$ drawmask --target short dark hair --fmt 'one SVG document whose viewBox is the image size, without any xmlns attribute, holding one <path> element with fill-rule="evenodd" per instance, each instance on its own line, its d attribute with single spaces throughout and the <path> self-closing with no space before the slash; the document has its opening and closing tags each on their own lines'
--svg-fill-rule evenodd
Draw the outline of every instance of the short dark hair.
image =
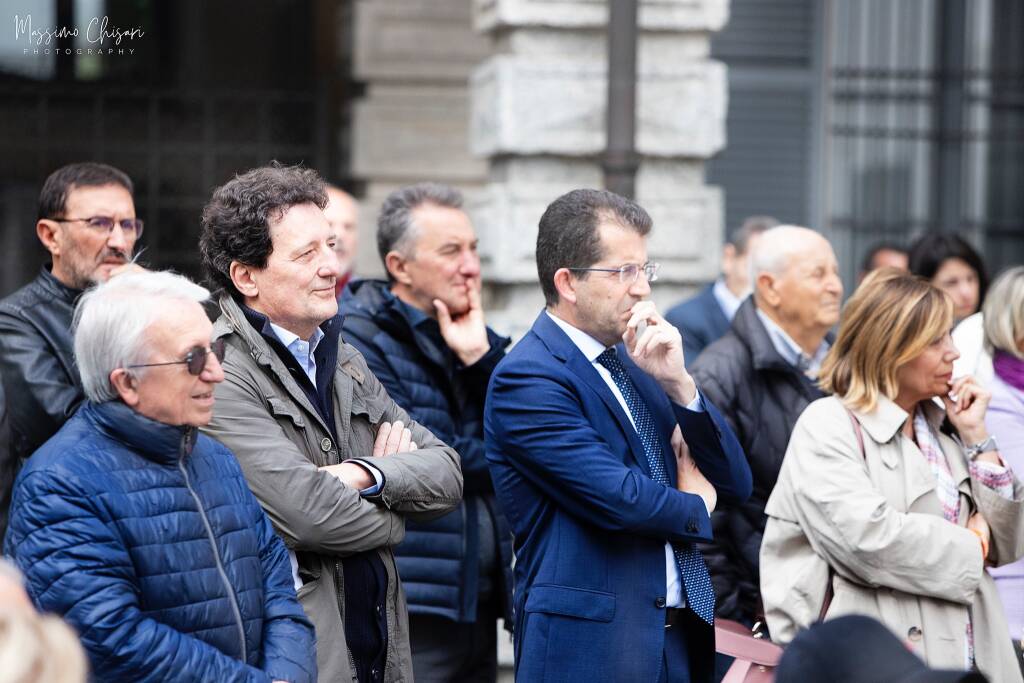
<svg viewBox="0 0 1024 683">
<path fill-rule="evenodd" d="M 728 243 L 734 246 L 737 253 L 741 255 L 746 253 L 748 249 L 750 238 L 755 235 L 759 235 L 770 229 L 780 225 L 780 222 L 774 217 L 763 215 L 747 217 L 740 226 L 732 231 L 728 237 Z"/>
<path fill-rule="evenodd" d="M 74 189 L 82 187 L 97 187 L 109 185 L 119 185 L 133 195 L 133 182 L 126 173 L 109 165 L 95 162 L 79 162 L 66 165 L 51 173 L 44 182 L 39 198 L 38 209 L 38 219 L 43 219 L 63 217 L 68 194 Z"/>
<path fill-rule="evenodd" d="M 908 266 L 911 273 L 931 281 L 944 262 L 952 258 L 960 259 L 969 265 L 977 274 L 979 283 L 979 308 L 983 301 L 989 284 L 988 276 L 981 256 L 964 240 L 957 235 L 942 233 L 927 233 L 916 240 L 911 246 L 908 252 Z"/>
<path fill-rule="evenodd" d="M 279 220 L 290 207 L 311 202 L 322 210 L 328 202 L 324 182 L 316 171 L 298 166 L 285 166 L 275 161 L 267 166 L 256 168 L 236 177 L 214 190 L 211 199 L 203 209 L 200 242 L 201 261 L 211 288 L 226 291 L 237 299 L 241 297 L 233 285 L 230 275 L 230 265 L 234 261 L 259 269 L 265 268 L 273 247 L 269 224 Z"/>
<path fill-rule="evenodd" d="M 577 189 L 560 196 L 547 207 L 539 222 L 536 250 L 537 270 L 546 303 L 550 307 L 558 303 L 559 296 L 553 280 L 555 272 L 561 268 L 588 268 L 601 259 L 603 255 L 598 226 L 604 220 L 646 236 L 652 228 L 652 221 L 648 213 L 634 201 L 604 190 Z M 578 277 L 585 279 L 589 273 L 581 272 Z"/>
<path fill-rule="evenodd" d="M 893 251 L 907 256 L 906 248 L 894 242 L 884 241 L 874 243 L 865 254 L 861 262 L 860 271 L 863 273 L 868 273 L 875 269 L 874 260 L 882 251 Z"/>
<path fill-rule="evenodd" d="M 389 281 L 394 281 L 391 272 L 387 270 L 386 255 L 391 251 L 404 246 L 413 224 L 412 211 L 421 205 L 428 204 L 461 210 L 463 203 L 462 194 L 454 187 L 436 183 L 425 182 L 399 188 L 391 193 L 383 202 L 378 219 L 377 244 L 378 252 L 386 271 Z"/>
</svg>

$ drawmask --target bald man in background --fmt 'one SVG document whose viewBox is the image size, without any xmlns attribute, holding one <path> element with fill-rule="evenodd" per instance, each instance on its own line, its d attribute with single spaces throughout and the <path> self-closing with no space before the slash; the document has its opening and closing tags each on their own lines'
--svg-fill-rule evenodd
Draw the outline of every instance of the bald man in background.
<svg viewBox="0 0 1024 683">
<path fill-rule="evenodd" d="M 335 186 L 329 185 L 325 188 L 328 196 L 328 203 L 324 210 L 324 214 L 336 238 L 334 249 L 340 262 L 339 274 L 335 287 L 336 296 L 340 297 L 347 283 L 352 279 L 358 245 L 358 207 L 354 198 L 346 192 Z"/>
<path fill-rule="evenodd" d="M 719 506 L 712 515 L 714 542 L 702 548 L 716 591 L 718 616 L 750 624 L 762 619 L 759 589 L 759 551 L 766 520 L 763 508 L 774 486 L 794 423 L 807 404 L 823 395 L 816 383 L 817 373 L 831 345 L 830 329 L 838 322 L 843 291 L 836 258 L 830 243 L 816 231 L 796 226 L 780 226 L 764 231 L 748 256 L 753 294 L 741 304 L 727 334 L 707 347 L 693 365 L 691 372 L 701 390 L 725 416 L 745 451 L 753 476 L 753 493 L 745 503 L 735 506 Z"/>
</svg>

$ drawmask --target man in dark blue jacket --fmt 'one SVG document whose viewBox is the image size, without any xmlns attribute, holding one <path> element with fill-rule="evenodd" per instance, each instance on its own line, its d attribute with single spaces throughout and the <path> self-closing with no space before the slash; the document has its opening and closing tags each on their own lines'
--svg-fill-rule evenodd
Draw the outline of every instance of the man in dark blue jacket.
<svg viewBox="0 0 1024 683">
<path fill-rule="evenodd" d="M 214 386 L 225 378 L 219 362 L 224 346 L 211 343 L 212 327 L 200 304 L 210 293 L 182 277 L 167 272 L 123 275 L 84 294 L 76 314 L 75 355 L 87 401 L 29 460 L 16 481 L 5 548 L 25 574 L 29 595 L 41 610 L 60 615 L 78 631 L 90 660 L 93 678 L 102 681 L 284 681 L 310 683 L 316 680 L 315 637 L 293 589 L 288 553 L 247 484 L 232 452 L 195 429 L 211 420 Z"/>
<path fill-rule="evenodd" d="M 421 183 L 394 191 L 384 202 L 378 222 L 378 248 L 388 274 L 388 281 L 364 280 L 350 284 L 341 301 L 344 339 L 358 348 L 391 397 L 415 419 L 460 453 L 464 478 L 464 500 L 455 511 L 429 523 L 407 522 L 406 540 L 394 550 L 408 601 L 413 664 L 416 681 L 493 681 L 496 675 L 496 618 L 510 617 L 511 563 L 511 534 L 498 510 L 484 455 L 482 409 L 489 377 L 510 341 L 486 327 L 480 303 L 480 268 L 475 231 L 462 208 L 462 196 L 452 187 Z"/>
</svg>

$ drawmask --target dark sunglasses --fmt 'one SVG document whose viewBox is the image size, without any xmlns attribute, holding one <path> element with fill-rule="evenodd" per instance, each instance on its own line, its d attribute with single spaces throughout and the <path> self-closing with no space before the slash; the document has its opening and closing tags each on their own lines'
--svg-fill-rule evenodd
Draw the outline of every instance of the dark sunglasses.
<svg viewBox="0 0 1024 683">
<path fill-rule="evenodd" d="M 223 361 L 225 353 L 225 339 L 218 339 L 211 344 L 209 348 L 198 346 L 191 348 L 182 360 L 157 363 L 127 365 L 125 369 L 186 364 L 188 372 L 192 375 L 199 376 L 206 366 L 208 353 L 213 353 L 219 362 Z"/>
</svg>

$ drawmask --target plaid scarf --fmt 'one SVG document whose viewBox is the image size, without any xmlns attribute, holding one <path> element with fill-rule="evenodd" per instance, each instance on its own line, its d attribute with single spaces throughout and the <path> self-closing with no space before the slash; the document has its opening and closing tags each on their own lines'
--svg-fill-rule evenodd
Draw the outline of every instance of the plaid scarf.
<svg viewBox="0 0 1024 683">
<path fill-rule="evenodd" d="M 960 508 L 960 499 L 957 484 L 954 480 L 947 460 L 942 450 L 937 436 L 926 419 L 922 408 L 918 407 L 914 414 L 913 422 L 914 438 L 920 450 L 927 460 L 936 479 L 936 492 L 942 506 L 944 518 L 951 523 L 958 524 Z"/>
<path fill-rule="evenodd" d="M 936 492 L 942 507 L 944 519 L 954 524 L 959 524 L 960 500 L 956 483 L 953 478 L 948 461 L 943 452 L 937 436 L 926 419 L 922 409 L 919 405 L 914 414 L 913 422 L 914 438 L 920 450 L 927 460 L 936 479 Z M 970 669 L 974 664 L 974 652 L 973 629 L 969 610 L 966 628 L 966 637 L 965 658 L 966 668 Z"/>
</svg>

